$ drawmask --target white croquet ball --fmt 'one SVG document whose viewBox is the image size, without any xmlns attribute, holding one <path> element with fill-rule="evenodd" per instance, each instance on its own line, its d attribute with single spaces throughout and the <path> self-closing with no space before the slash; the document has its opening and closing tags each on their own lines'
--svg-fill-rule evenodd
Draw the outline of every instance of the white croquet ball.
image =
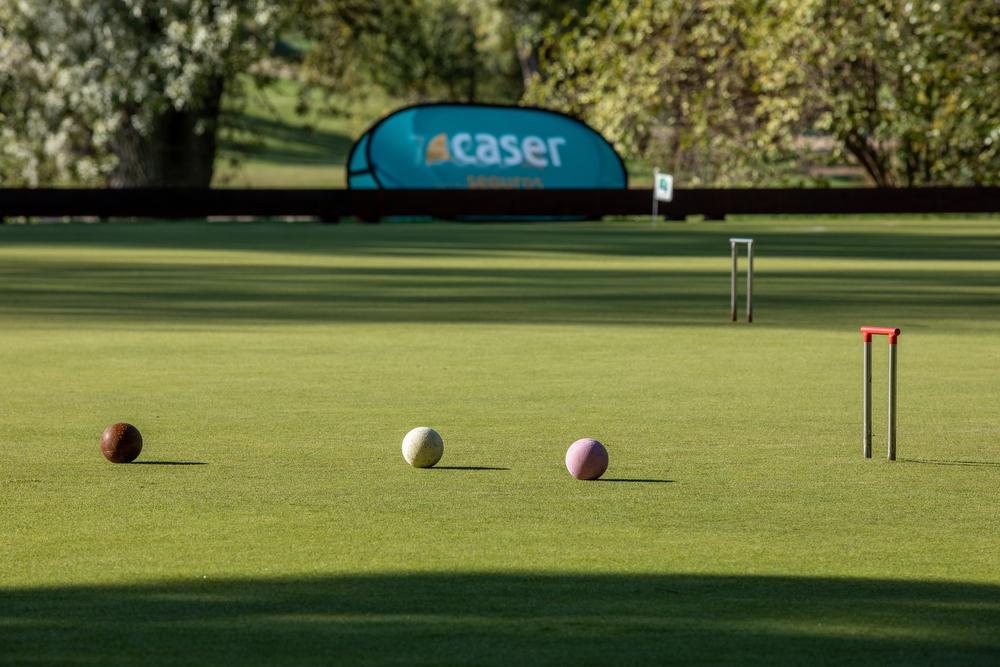
<svg viewBox="0 0 1000 667">
<path fill-rule="evenodd" d="M 402 454 L 407 463 L 414 467 L 421 468 L 428 468 L 433 466 L 442 458 L 444 447 L 442 438 L 434 429 L 426 427 L 417 427 L 407 433 L 402 442 Z"/>
</svg>

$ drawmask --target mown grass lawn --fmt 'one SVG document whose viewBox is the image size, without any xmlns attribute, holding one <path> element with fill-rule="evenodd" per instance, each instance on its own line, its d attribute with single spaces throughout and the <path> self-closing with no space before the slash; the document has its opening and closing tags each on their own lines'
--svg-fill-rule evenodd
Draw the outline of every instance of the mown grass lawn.
<svg viewBox="0 0 1000 667">
<path fill-rule="evenodd" d="M 359 225 L 162 223 L 0 226 L 0 664 L 262 664 L 661 664 L 666 663 L 997 664 L 1000 650 L 1000 218 L 747 218 L 699 225 L 620 222 L 500 225 L 406 224 Z M 875 341 L 875 459 L 861 458 L 861 324 L 899 325 L 899 461 L 885 462 L 885 340 Z M 756 323 L 728 322 L 730 235 L 757 239 Z M 562 466 L 565 447 L 585 435 L 606 443 L 612 462 L 603 482 L 576 482 Z M 106 424 L 131 420 L 145 435 L 141 466 L 104 462 L 96 442 Z M 434 426 L 445 438 L 445 455 L 438 469 L 411 470 L 398 451 L 403 434 L 416 425 Z"/>
</svg>

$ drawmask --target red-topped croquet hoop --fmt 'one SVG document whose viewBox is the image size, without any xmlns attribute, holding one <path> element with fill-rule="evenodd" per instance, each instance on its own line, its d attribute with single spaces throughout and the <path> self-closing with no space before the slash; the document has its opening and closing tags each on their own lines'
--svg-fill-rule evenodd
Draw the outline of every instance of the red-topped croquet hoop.
<svg viewBox="0 0 1000 667">
<path fill-rule="evenodd" d="M 901 332 L 899 328 L 889 327 L 861 326 L 860 330 L 863 340 L 863 413 L 864 417 L 863 428 L 863 454 L 865 458 L 872 458 L 872 416 L 871 387 L 872 383 L 871 360 L 871 341 L 873 335 L 884 335 L 888 337 L 889 356 L 888 361 L 888 415 L 887 456 L 890 461 L 896 460 L 896 370 L 898 338 Z"/>
</svg>

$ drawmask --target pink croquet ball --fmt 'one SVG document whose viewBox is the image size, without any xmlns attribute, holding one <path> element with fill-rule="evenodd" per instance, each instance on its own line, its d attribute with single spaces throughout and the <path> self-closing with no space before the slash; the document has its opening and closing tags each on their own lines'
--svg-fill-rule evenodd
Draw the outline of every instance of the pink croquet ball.
<svg viewBox="0 0 1000 667">
<path fill-rule="evenodd" d="M 582 480 L 597 480 L 608 468 L 609 458 L 607 450 L 602 443 L 593 439 L 585 438 L 576 441 L 567 450 L 565 460 L 567 469 L 574 478 Z"/>
</svg>

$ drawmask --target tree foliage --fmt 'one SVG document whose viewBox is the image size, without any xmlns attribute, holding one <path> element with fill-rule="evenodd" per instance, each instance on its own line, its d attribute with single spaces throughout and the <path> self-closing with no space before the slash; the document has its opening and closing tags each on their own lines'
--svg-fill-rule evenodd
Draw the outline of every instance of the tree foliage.
<svg viewBox="0 0 1000 667">
<path fill-rule="evenodd" d="M 517 63 L 504 18 L 494 0 L 385 0 L 376 4 L 360 0 L 321 0 L 303 4 L 304 30 L 315 38 L 317 44 L 306 59 L 314 74 L 336 88 L 363 82 L 375 83 L 394 95 L 420 100 L 441 99 L 468 101 L 486 100 L 495 101 L 516 100 L 520 93 Z"/>
<path fill-rule="evenodd" d="M 523 86 L 527 87 L 539 70 L 539 51 L 543 43 L 544 33 L 547 27 L 551 32 L 557 32 L 567 18 L 586 10 L 590 0 L 496 0 L 497 6 L 504 19 L 501 28 L 509 34 L 509 41 L 514 47 L 521 73 Z"/>
<path fill-rule="evenodd" d="M 673 170 L 684 182 L 751 185 L 783 181 L 796 171 L 796 160 L 807 152 L 801 137 L 808 132 L 829 133 L 837 142 L 837 153 L 853 156 L 877 184 L 996 183 L 1000 178 L 997 143 L 1000 121 L 1000 3 L 996 1 L 885 0 L 861 3 L 850 0 L 691 0 L 613 0 L 593 2 L 588 11 L 549 31 L 543 50 L 541 73 L 531 85 L 526 99 L 579 113 L 604 132 L 627 154 L 657 161 Z"/>
<path fill-rule="evenodd" d="M 627 154 L 655 159 L 689 183 L 737 184 L 767 182 L 788 168 L 793 140 L 800 126 L 801 112 L 795 105 L 780 103 L 776 95 L 795 83 L 794 68 L 784 68 L 779 77 L 767 52 L 769 36 L 775 25 L 788 21 L 796 3 L 760 3 L 751 1 L 615 0 L 593 3 L 588 13 L 575 17 L 573 29 L 549 36 L 542 53 L 542 73 L 530 88 L 527 100 L 552 105 L 585 117 Z"/>
<path fill-rule="evenodd" d="M 6 184 L 74 182 L 125 185 L 207 185 L 211 180 L 222 97 L 239 106 L 238 77 L 270 47 L 281 15 L 293 16 L 310 44 L 303 69 L 309 79 L 337 92 L 361 94 L 370 82 L 403 99 L 523 102 L 555 107 L 582 116 L 607 135 L 625 155 L 654 161 L 688 184 L 750 185 L 801 181 L 813 136 L 834 143 L 830 161 L 854 160 L 880 185 L 1000 183 L 1000 0 L 451 0 L 0 0 L 0 180 Z"/>
<path fill-rule="evenodd" d="M 558 25 L 569 13 L 585 9 L 590 0 L 383 0 L 377 3 L 366 0 L 300 0 L 301 29 L 315 39 L 315 46 L 306 60 L 315 79 L 337 88 L 373 82 L 395 96 L 420 100 L 482 101 L 515 103 L 521 98 L 528 80 L 538 71 L 538 52 L 545 27 Z"/>
<path fill-rule="evenodd" d="M 880 186 L 956 183 L 1000 183 L 1000 3 L 996 0 L 877 0 L 861 3 L 838 0 L 818 1 L 810 27 L 816 39 L 808 60 L 808 87 L 824 104 L 816 126 L 838 138 L 844 151 L 853 156 Z"/>
<path fill-rule="evenodd" d="M 0 0 L 0 177 L 11 183 L 39 184 L 66 181 L 93 183 L 172 185 L 183 184 L 207 185 L 211 178 L 215 132 L 223 88 L 270 44 L 276 10 L 270 0 Z"/>
</svg>

